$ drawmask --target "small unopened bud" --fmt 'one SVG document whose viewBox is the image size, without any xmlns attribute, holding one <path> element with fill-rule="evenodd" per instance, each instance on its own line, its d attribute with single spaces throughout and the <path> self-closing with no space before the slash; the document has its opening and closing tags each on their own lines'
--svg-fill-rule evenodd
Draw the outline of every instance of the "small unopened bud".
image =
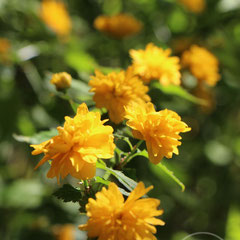
<svg viewBox="0 0 240 240">
<path fill-rule="evenodd" d="M 52 76 L 51 83 L 55 85 L 57 90 L 62 90 L 70 87 L 72 80 L 72 79 L 71 75 L 65 72 L 60 72 L 62 73 L 57 73 Z"/>
</svg>

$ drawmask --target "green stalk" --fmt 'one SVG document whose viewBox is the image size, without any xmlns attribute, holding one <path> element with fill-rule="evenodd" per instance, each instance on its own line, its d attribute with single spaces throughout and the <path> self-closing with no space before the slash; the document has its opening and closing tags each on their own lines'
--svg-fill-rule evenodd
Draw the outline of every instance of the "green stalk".
<svg viewBox="0 0 240 240">
<path fill-rule="evenodd" d="M 143 142 L 143 140 L 140 140 L 132 149 L 130 153 L 129 154 L 120 165 L 122 169 L 128 162 L 131 162 L 129 161 L 133 158 L 132 157 L 135 153 L 138 147 L 140 147 L 140 146 Z"/>
</svg>

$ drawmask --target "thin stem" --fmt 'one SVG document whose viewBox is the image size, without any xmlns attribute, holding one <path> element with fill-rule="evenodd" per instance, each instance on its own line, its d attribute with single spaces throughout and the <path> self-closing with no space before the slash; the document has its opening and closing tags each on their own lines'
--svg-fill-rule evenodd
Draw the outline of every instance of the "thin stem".
<svg viewBox="0 0 240 240">
<path fill-rule="evenodd" d="M 129 161 L 133 158 L 132 157 L 137 149 L 143 142 L 143 140 L 140 140 L 132 149 L 128 156 L 124 159 L 120 165 L 122 169 L 128 162 L 131 162 Z"/>
<path fill-rule="evenodd" d="M 88 189 L 89 188 L 89 184 L 87 180 L 83 180 L 84 185 L 85 189 Z"/>
</svg>

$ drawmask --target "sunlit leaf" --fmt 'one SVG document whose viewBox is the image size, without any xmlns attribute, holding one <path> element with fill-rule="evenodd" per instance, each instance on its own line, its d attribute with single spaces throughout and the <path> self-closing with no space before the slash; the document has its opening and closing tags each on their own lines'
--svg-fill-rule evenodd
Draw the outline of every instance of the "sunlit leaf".
<svg viewBox="0 0 240 240">
<path fill-rule="evenodd" d="M 164 173 L 174 181 L 181 187 L 182 191 L 186 190 L 185 189 L 185 185 L 174 175 L 173 171 L 169 170 L 166 166 L 161 163 L 160 163 L 156 165 L 150 164 L 150 165 L 152 169 L 152 170 L 159 171 L 159 170 Z"/>
<path fill-rule="evenodd" d="M 198 104 L 205 105 L 205 101 L 196 97 L 189 93 L 184 89 L 180 86 L 172 85 L 168 86 L 164 86 L 162 85 L 158 82 L 153 82 L 151 86 L 160 90 L 164 93 L 168 95 L 173 95 L 177 96 L 194 103 Z"/>
<path fill-rule="evenodd" d="M 51 129 L 48 131 L 43 131 L 36 134 L 32 136 L 25 136 L 14 134 L 13 135 L 14 139 L 20 142 L 26 142 L 32 144 L 39 144 L 57 135 L 58 133 L 57 129 Z"/>
<path fill-rule="evenodd" d="M 226 236 L 225 234 L 226 239 L 230 240 L 234 240 L 239 238 L 240 234 L 240 208 L 236 206 L 231 206 L 231 207 L 228 214 L 226 230 Z"/>
<path fill-rule="evenodd" d="M 97 64 L 95 60 L 92 56 L 87 53 L 83 51 L 71 51 L 67 53 L 65 58 L 67 63 L 73 68 L 78 71 L 92 72 L 96 68 Z"/>
<path fill-rule="evenodd" d="M 110 181 L 104 179 L 98 176 L 97 177 L 96 175 L 95 180 L 97 183 L 101 183 L 108 186 L 110 182 Z"/>
<path fill-rule="evenodd" d="M 109 172 L 115 177 L 119 180 L 120 183 L 124 185 L 127 189 L 131 191 L 137 186 L 137 182 L 136 182 L 130 178 L 126 176 L 120 171 L 111 169 L 103 165 L 102 163 L 98 162 L 97 163 L 96 167 L 104 170 L 105 170 Z"/>
</svg>

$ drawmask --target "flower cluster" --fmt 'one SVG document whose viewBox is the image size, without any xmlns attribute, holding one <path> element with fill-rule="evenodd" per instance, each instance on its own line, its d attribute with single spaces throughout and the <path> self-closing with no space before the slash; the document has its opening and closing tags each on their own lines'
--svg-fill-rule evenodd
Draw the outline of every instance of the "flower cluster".
<svg viewBox="0 0 240 240">
<path fill-rule="evenodd" d="M 126 109 L 127 125 L 132 128 L 132 132 L 134 137 L 138 139 L 145 140 L 149 156 L 149 160 L 155 164 L 159 163 L 163 157 L 171 158 L 173 154 L 178 154 L 178 146 L 181 145 L 179 133 L 187 132 L 191 130 L 181 119 L 179 115 L 173 111 L 167 109 L 157 112 L 156 112 L 152 103 L 148 103 L 144 105 L 134 105 Z"/>
<path fill-rule="evenodd" d="M 147 239 L 152 240 L 156 240 L 153 234 L 156 233 L 156 229 L 153 225 L 159 225 L 163 226 L 165 224 L 162 220 L 155 218 L 163 213 L 163 210 L 157 210 L 158 205 L 161 204 L 159 200 L 151 198 L 139 199 L 154 187 L 145 188 L 144 184 L 141 181 L 131 193 L 125 203 L 123 197 L 116 184 L 110 182 L 108 190 L 104 188 L 96 194 L 96 200 L 91 198 L 86 206 L 87 212 L 89 219 L 86 225 L 79 225 L 79 229 L 88 231 L 88 235 L 90 238 L 94 237 L 98 237 L 99 240 L 130 240 L 137 239 L 142 240 Z"/>
<path fill-rule="evenodd" d="M 158 47 L 151 43 L 149 43 L 145 50 L 139 49 L 141 50 L 130 50 L 130 55 L 132 59 L 132 64 L 135 73 L 142 77 L 143 80 L 148 83 L 152 80 L 157 79 L 163 85 L 170 85 L 168 84 L 180 85 L 180 76 L 181 78 L 180 69 L 180 61 L 178 57 L 170 57 L 171 51 L 172 50 L 168 49 L 164 50 Z"/>
<path fill-rule="evenodd" d="M 123 38 L 137 33 L 141 30 L 142 26 L 142 23 L 133 17 L 129 15 L 123 14 L 118 14 L 120 15 L 110 16 L 100 16 L 95 19 L 94 24 L 95 28 L 102 32 L 106 33 L 107 34 L 116 38 Z"/>
<path fill-rule="evenodd" d="M 142 81 L 133 73 L 133 70 L 130 66 L 125 73 L 125 71 L 120 71 L 119 73 L 113 72 L 105 75 L 98 71 L 95 72 L 95 76 L 92 76 L 89 85 L 93 88 L 89 91 L 94 92 L 93 100 L 95 101 L 98 108 L 104 108 L 108 109 L 110 120 L 117 124 L 124 120 L 125 112 L 125 108 L 134 102 L 134 103 L 143 104 L 150 101 L 150 97 L 146 94 L 148 91 L 148 87 L 143 85 Z"/>
<path fill-rule="evenodd" d="M 102 125 L 108 120 L 101 121 L 99 113 L 89 112 L 86 104 L 81 104 L 78 108 L 75 118 L 65 117 L 64 127 L 58 127 L 58 135 L 38 145 L 30 145 L 35 149 L 31 154 L 36 155 L 44 153 L 44 156 L 35 168 L 37 168 L 51 159 L 51 167 L 47 175 L 50 178 L 57 177 L 57 179 L 64 178 L 69 174 L 70 174 L 74 177 L 81 179 L 87 179 L 95 177 L 96 165 L 97 158 L 109 159 L 108 158 L 112 158 L 115 146 L 113 142 L 113 131 L 112 127 Z"/>
<path fill-rule="evenodd" d="M 179 0 L 180 2 L 181 3 L 190 11 L 195 13 L 199 13 L 203 11 L 205 8 L 205 0 Z"/>
<path fill-rule="evenodd" d="M 40 14 L 44 22 L 55 32 L 59 35 L 67 35 L 71 32 L 72 24 L 69 16 L 65 6 L 63 2 L 54 0 L 43 0 Z"/>
<path fill-rule="evenodd" d="M 206 49 L 202 47 L 196 46 L 198 45 L 192 45 L 189 50 L 186 50 L 182 55 L 181 61 L 183 66 L 189 68 L 191 72 L 199 81 L 200 82 L 204 82 L 208 85 L 211 86 L 215 86 L 218 81 L 220 80 L 219 69 L 219 63 L 216 57 L 210 52 Z"/>
</svg>

